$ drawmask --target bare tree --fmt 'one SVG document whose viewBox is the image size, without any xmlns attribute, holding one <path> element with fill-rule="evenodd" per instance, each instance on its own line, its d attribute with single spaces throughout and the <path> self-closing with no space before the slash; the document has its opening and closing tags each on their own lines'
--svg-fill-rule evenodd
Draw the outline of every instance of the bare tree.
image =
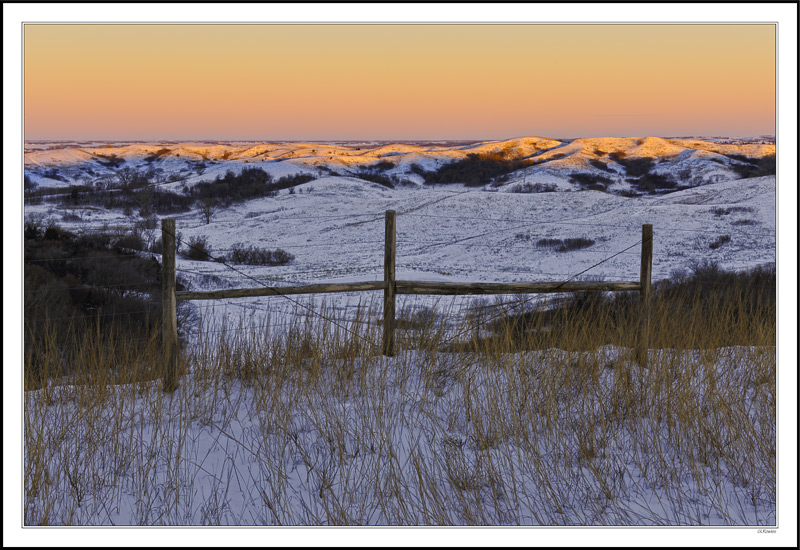
<svg viewBox="0 0 800 550">
<path fill-rule="evenodd" d="M 117 170 L 115 174 L 119 183 L 120 187 L 126 187 L 132 184 L 138 175 L 136 171 L 126 166 L 124 169 Z"/>
<path fill-rule="evenodd" d="M 200 205 L 200 209 L 205 219 L 205 223 L 208 224 L 210 223 L 210 220 L 213 213 L 213 202 L 205 198 Z"/>
</svg>

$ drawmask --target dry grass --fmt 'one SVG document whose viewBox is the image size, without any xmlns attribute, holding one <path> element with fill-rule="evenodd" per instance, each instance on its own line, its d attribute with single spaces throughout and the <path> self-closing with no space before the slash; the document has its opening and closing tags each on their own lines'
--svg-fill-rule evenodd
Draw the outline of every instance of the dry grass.
<svg viewBox="0 0 800 550">
<path fill-rule="evenodd" d="M 182 353 L 180 387 L 173 395 L 161 392 L 158 339 L 113 347 L 97 333 L 84 333 L 65 359 L 55 342 L 41 341 L 38 351 L 49 365 L 69 365 L 69 375 L 53 383 L 54 372 L 37 371 L 51 382 L 25 395 L 25 523 L 29 525 L 97 524 L 430 525 L 770 525 L 776 522 L 775 316 L 741 315 L 742 308 L 697 302 L 679 311 L 674 302 L 654 303 L 649 366 L 642 369 L 632 361 L 633 334 L 605 307 L 563 309 L 561 318 L 543 315 L 507 316 L 490 331 L 474 329 L 475 318 L 455 327 L 432 315 L 410 316 L 399 325 L 397 357 L 382 357 L 374 312 L 363 311 L 358 323 L 348 320 L 301 322 L 277 332 L 256 332 L 244 324 L 226 331 L 200 330 L 201 338 Z"/>
</svg>

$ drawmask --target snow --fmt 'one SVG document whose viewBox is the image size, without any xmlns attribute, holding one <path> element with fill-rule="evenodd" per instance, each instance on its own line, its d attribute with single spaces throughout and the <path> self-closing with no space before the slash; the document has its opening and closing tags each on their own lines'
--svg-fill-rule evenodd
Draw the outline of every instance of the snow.
<svg viewBox="0 0 800 550">
<path fill-rule="evenodd" d="M 47 409 L 31 405 L 30 426 L 66 425 L 62 437 L 76 445 L 65 447 L 56 442 L 44 451 L 52 466 L 78 472 L 87 465 L 108 482 L 96 486 L 66 487 L 56 503 L 28 502 L 27 517 L 39 518 L 45 505 L 55 506 L 49 521 L 88 525 L 400 525 L 452 524 L 529 525 L 775 525 L 775 507 L 767 495 L 768 487 L 742 487 L 730 471 L 722 472 L 711 464 L 699 473 L 679 463 L 681 453 L 671 445 L 668 425 L 645 441 L 635 425 L 621 424 L 613 434 L 604 434 L 606 444 L 597 459 L 603 474 L 579 457 L 580 441 L 563 441 L 559 424 L 569 424 L 581 402 L 579 387 L 570 384 L 560 390 L 565 404 L 560 417 L 538 427 L 536 442 L 528 440 L 515 422 L 529 422 L 529 413 L 508 411 L 514 422 L 489 427 L 485 433 L 477 433 L 464 402 L 487 409 L 472 414 L 488 414 L 493 401 L 514 402 L 520 397 L 495 393 L 507 387 L 505 377 L 520 376 L 519 370 L 499 371 L 480 364 L 462 365 L 447 353 L 431 358 L 406 350 L 398 358 L 375 360 L 354 374 L 359 383 L 339 400 L 330 400 L 335 375 L 324 375 L 319 384 L 300 391 L 289 381 L 278 405 L 265 403 L 252 383 L 231 379 L 210 385 L 201 373 L 185 375 L 177 392 L 165 396 L 158 381 L 132 391 L 124 386 L 109 386 L 101 419 L 83 420 L 80 389 L 69 385 L 50 388 Z M 144 449 L 140 464 L 99 463 L 114 457 L 114 445 Z M 666 466 L 678 477 L 671 484 L 652 474 L 660 466 L 644 463 L 637 447 L 654 447 L 648 459 Z M 729 378 L 747 375 L 723 358 L 739 356 L 740 350 L 724 349 L 718 367 Z M 612 394 L 616 377 L 613 368 L 604 368 L 599 391 Z M 622 364 L 618 349 L 610 346 L 598 350 L 604 364 Z M 517 358 L 521 364 L 534 366 L 546 357 L 552 365 L 552 350 Z M 472 517 L 459 499 L 478 497 L 479 517 Z M 745 397 L 753 402 L 745 407 L 757 414 L 758 390 Z M 693 385 L 700 403 L 705 388 L 699 376 Z M 551 464 L 535 464 L 521 458 L 532 454 Z M 37 391 L 25 395 L 31 403 L 41 400 Z M 419 471 L 441 477 L 418 480 Z M 444 373 L 431 384 L 428 373 Z M 395 483 L 403 488 L 402 499 L 395 492 Z M 560 471 L 561 479 L 542 479 Z M 568 362 L 576 357 L 557 351 Z M 539 494 L 543 486 L 549 487 L 550 495 Z M 335 372 L 335 361 L 325 367 Z"/>
<path fill-rule="evenodd" d="M 114 480 L 80 495 L 67 487 L 51 512 L 50 522 L 89 525 L 324 525 L 347 521 L 365 525 L 426 524 L 444 520 L 447 524 L 530 525 L 775 525 L 775 501 L 759 501 L 768 490 L 741 487 L 730 472 L 675 470 L 677 485 L 657 484 L 634 450 L 639 433 L 624 427 L 610 437 L 602 459 L 618 466 L 616 498 L 608 501 L 598 476 L 563 448 L 554 432 L 543 431 L 536 451 L 543 461 L 553 461 L 562 477 L 553 481 L 551 499 L 538 494 L 544 482 L 538 466 L 520 459 L 529 441 L 504 435 L 484 453 L 462 407 L 464 386 L 453 381 L 471 379 L 479 403 L 499 402 L 498 381 L 511 374 L 457 363 L 458 357 L 443 353 L 433 358 L 405 349 L 398 357 L 365 363 L 355 376 L 366 382 L 332 406 L 325 384 L 304 393 L 277 394 L 292 415 L 279 421 L 257 405 L 254 387 L 234 377 L 209 388 L 204 372 L 187 373 L 175 394 L 165 397 L 158 381 L 135 389 L 111 385 L 103 413 L 119 427 L 114 440 L 149 450 L 143 463 L 102 471 Z M 535 174 L 537 182 L 557 182 L 560 192 L 531 194 L 495 192 L 456 185 L 391 189 L 353 177 L 325 176 L 270 198 L 257 199 L 214 212 L 209 224 L 195 211 L 174 216 L 183 241 L 206 236 L 213 255 L 222 255 L 236 244 L 283 249 L 296 256 L 291 265 L 276 267 L 229 266 L 178 258 L 178 273 L 195 289 L 332 282 L 383 280 L 384 211 L 397 211 L 397 279 L 483 282 L 561 281 L 575 278 L 638 281 L 641 224 L 654 224 L 653 280 L 660 280 L 700 259 L 714 260 L 726 269 L 745 269 L 776 262 L 775 176 L 728 180 L 663 195 L 626 197 L 593 191 L 575 191 L 559 166 L 584 165 L 595 150 L 671 158 L 675 168 L 725 153 L 774 154 L 774 145 L 721 145 L 702 141 L 647 138 L 556 140 L 525 138 L 458 147 L 381 144 L 362 152 L 353 146 L 306 143 L 260 144 L 133 144 L 111 149 L 71 148 L 26 152 L 26 169 L 73 166 L 96 154 L 114 152 L 132 163 L 166 146 L 172 150 L 158 165 L 173 170 L 187 159 L 220 161 L 187 182 L 201 181 L 250 161 L 277 176 L 315 170 L 320 163 L 335 168 L 399 159 L 398 173 L 414 162 L 428 169 L 472 152 L 513 151 L 520 155 L 571 155 L 516 175 L 503 191 Z M 256 326 L 301 319 L 324 306 L 345 314 L 368 302 L 380 309 L 378 294 L 352 293 L 287 300 L 277 297 L 195 303 L 209 328 L 238 319 Z M 81 442 L 103 440 L 86 432 L 76 387 L 51 387 L 53 406 L 35 412 L 30 425 L 64 424 L 75 445 L 72 457 L 57 442 L 49 449 L 52 469 L 74 466 L 114 453 L 108 449 L 84 447 Z M 441 488 L 445 480 L 480 494 L 482 517 L 464 516 L 457 491 L 438 495 L 452 507 L 437 512 L 437 499 L 420 489 L 418 461 L 428 461 L 439 478 L 426 483 Z M 69 229 L 88 230 L 104 223 L 129 224 L 122 214 L 76 208 L 83 222 L 61 222 L 51 205 L 26 206 L 26 213 L 49 215 Z M 464 298 L 414 297 L 399 306 L 451 315 L 472 302 Z M 593 238 L 591 248 L 563 253 L 535 246 L 539 238 Z M 677 460 L 666 431 L 649 434 L 663 461 Z M 622 362 L 623 349 L 603 348 L 608 363 Z M 602 373 L 599 391 L 613 391 L 612 369 Z M 27 517 L 41 519 L 43 502 L 28 502 Z M 531 353 L 509 360 L 535 366 L 542 358 Z M 392 495 L 387 479 L 403 486 L 406 503 Z M 732 241 L 714 250 L 708 245 L 720 235 L 730 235 Z M 432 390 L 429 377 L 436 372 L 451 373 Z M 567 400 L 558 422 L 569 422 L 573 401 Z M 694 388 L 701 402 L 704 389 L 699 380 Z M 725 376 L 747 376 L 734 367 Z M 715 209 L 739 208 L 718 216 Z M 703 484 L 713 479 L 713 492 Z M 36 402 L 36 391 L 25 396 Z"/>
</svg>

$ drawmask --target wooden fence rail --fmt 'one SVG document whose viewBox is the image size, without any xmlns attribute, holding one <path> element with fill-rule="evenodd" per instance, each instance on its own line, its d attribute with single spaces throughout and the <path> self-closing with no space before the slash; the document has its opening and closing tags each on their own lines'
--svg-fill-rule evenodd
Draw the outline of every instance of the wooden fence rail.
<svg viewBox="0 0 800 550">
<path fill-rule="evenodd" d="M 382 290 L 386 287 L 385 282 L 361 282 L 357 283 L 323 284 L 314 284 L 298 286 L 266 287 L 239 289 L 231 289 L 211 291 L 179 291 L 175 293 L 176 299 L 181 300 L 203 300 L 271 296 L 302 294 L 338 293 L 347 292 Z"/>
<path fill-rule="evenodd" d="M 639 317 L 635 355 L 637 363 L 643 366 L 647 365 L 650 296 L 653 244 L 653 230 L 650 224 L 643 225 L 640 273 L 639 281 L 582 281 L 507 283 L 410 281 L 396 280 L 396 212 L 389 210 L 385 215 L 384 281 L 365 282 L 217 290 L 213 291 L 176 291 L 176 236 L 174 219 L 162 219 L 163 260 L 162 265 L 163 333 L 165 370 L 164 390 L 170 392 L 177 388 L 177 343 L 176 300 L 203 300 L 303 294 L 335 293 L 384 290 L 384 308 L 382 353 L 386 356 L 395 356 L 396 298 L 397 294 L 432 295 L 477 295 L 547 293 L 585 291 L 640 291 Z"/>
<path fill-rule="evenodd" d="M 406 281 L 396 281 L 396 294 L 436 295 L 475 295 L 545 293 L 584 291 L 641 291 L 641 284 L 637 282 L 582 281 L 561 283 L 553 282 L 507 283 L 436 282 Z"/>
</svg>

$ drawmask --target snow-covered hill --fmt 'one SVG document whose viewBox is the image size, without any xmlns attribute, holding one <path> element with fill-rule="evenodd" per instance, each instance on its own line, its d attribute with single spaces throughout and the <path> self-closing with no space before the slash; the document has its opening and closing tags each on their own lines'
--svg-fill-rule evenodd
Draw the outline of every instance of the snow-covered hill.
<svg viewBox="0 0 800 550">
<path fill-rule="evenodd" d="M 368 168 L 379 169 L 387 176 L 411 183 L 423 183 L 419 171 L 433 171 L 444 165 L 475 155 L 520 162 L 525 168 L 512 172 L 506 180 L 495 185 L 502 190 L 513 190 L 521 183 L 557 184 L 560 189 L 579 189 L 580 185 L 570 179 L 576 172 L 610 179 L 608 190 L 612 192 L 630 191 L 629 172 L 619 159 L 651 159 L 654 165 L 653 174 L 669 175 L 678 186 L 694 186 L 731 180 L 739 177 L 732 166 L 743 163 L 742 158 L 756 159 L 775 154 L 775 143 L 719 143 L 715 141 L 695 139 L 631 138 L 579 138 L 568 142 L 541 137 L 524 137 L 501 141 L 489 141 L 464 144 L 367 143 L 353 144 L 294 142 L 70 143 L 30 143 L 26 145 L 25 173 L 31 182 L 43 188 L 95 183 L 105 177 L 113 177 L 122 167 L 150 174 L 157 182 L 178 181 L 189 183 L 211 179 L 228 170 L 239 171 L 246 165 L 260 167 L 277 177 L 300 173 L 322 174 L 334 172 L 350 176 Z"/>
</svg>

